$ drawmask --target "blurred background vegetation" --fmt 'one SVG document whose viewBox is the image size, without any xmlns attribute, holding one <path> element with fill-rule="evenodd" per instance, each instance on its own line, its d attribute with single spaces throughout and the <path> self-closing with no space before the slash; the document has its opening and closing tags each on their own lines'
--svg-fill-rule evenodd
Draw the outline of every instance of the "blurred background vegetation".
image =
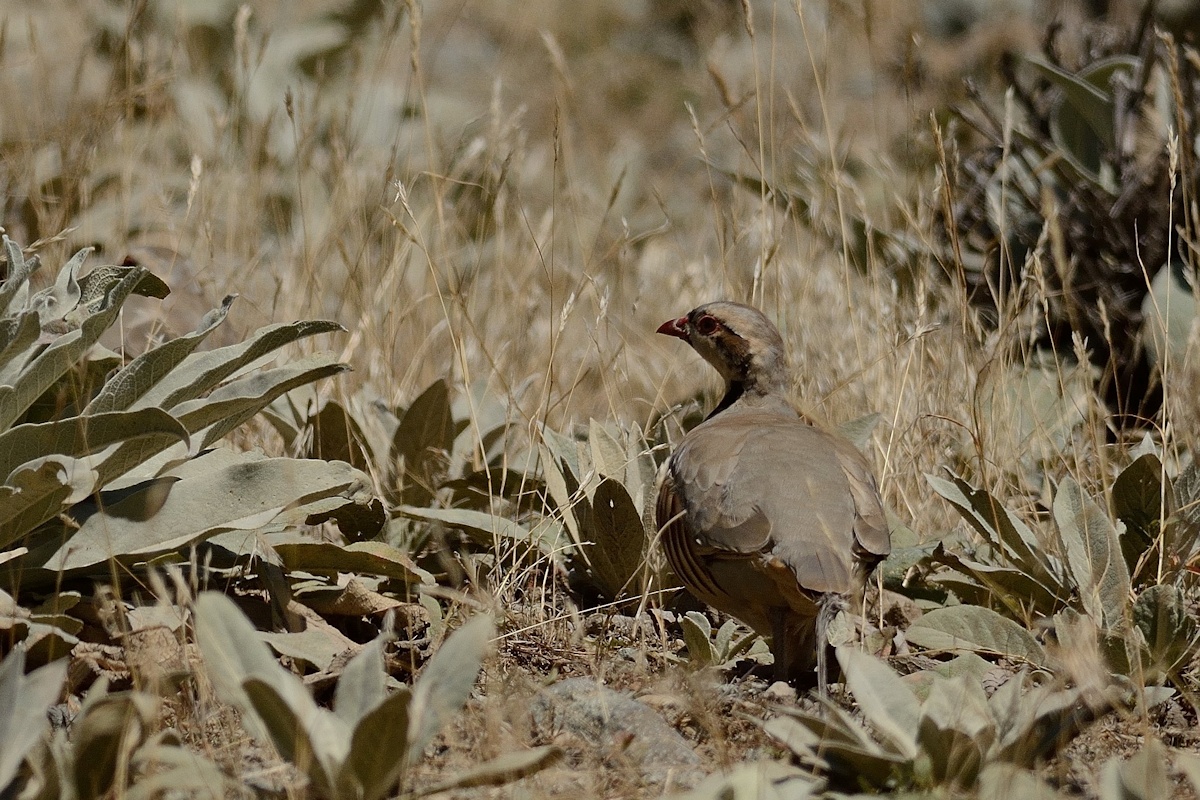
<svg viewBox="0 0 1200 800">
<path fill-rule="evenodd" d="M 655 605 L 671 578 L 655 568 L 644 505 L 657 463 L 717 386 L 691 356 L 653 334 L 659 323 L 721 296 L 757 304 L 779 323 L 795 364 L 794 398 L 814 418 L 849 430 L 875 462 L 901 553 L 888 567 L 889 587 L 916 597 L 913 615 L 962 603 L 985 608 L 1039 640 L 1090 641 L 1095 660 L 1000 653 L 1082 686 L 1120 675 L 1122 690 L 1165 682 L 1184 695 L 1180 718 L 1194 723 L 1195 452 L 1200 436 L 1196 260 L 1200 10 L 1184 0 L 637 1 L 133 0 L 9 0 L 0 23 L 0 222 L 8 239 L 6 280 L 35 255 L 43 265 L 7 310 L 36 316 L 29 353 L 69 331 L 77 318 L 45 310 L 70 294 L 72 256 L 90 247 L 89 264 L 122 265 L 123 295 L 110 301 L 99 341 L 2 421 L 0 437 L 22 425 L 114 412 L 112 370 L 183 335 L 230 370 L 200 382 L 197 361 L 169 362 L 194 393 L 152 421 L 184 460 L 225 438 L 237 452 L 345 461 L 316 488 L 277 499 L 290 512 L 238 528 L 261 538 L 243 547 L 204 527 L 111 551 L 136 580 L 121 577 L 104 562 L 35 548 L 21 536 L 68 537 L 97 510 L 92 492 L 129 490 L 101 468 L 86 487 L 74 476 L 47 513 L 0 525 L 14 608 L 57 633 L 30 657 L 44 663 L 101 628 L 96 579 L 132 610 L 147 601 L 188 606 L 186 580 L 170 589 L 147 578 L 173 548 L 213 538 L 224 587 L 262 596 L 257 627 L 301 635 L 291 600 L 333 617 L 346 645 L 367 642 L 401 606 L 433 632 L 388 669 L 409 678 L 458 613 L 481 606 L 499 613 L 504 677 L 491 684 L 518 696 L 549 674 L 619 675 L 607 646 L 583 635 L 580 614 L 621 597 Z M 693 661 L 719 665 L 762 650 L 691 610 L 682 627 L 640 635 L 637 668 L 650 675 L 686 647 Z M 735 729 L 710 722 L 696 734 L 729 767 L 749 751 Z M 141 451 L 156 480 L 208 472 Z M 373 576 L 350 614 L 337 612 L 348 574 Z M 333 659 L 292 645 L 295 670 L 320 675 Z M 1120 587 L 1091 568 L 1101 549 L 1124 565 Z M 1165 618 L 1187 635 L 1181 651 L 1155 639 Z M 285 344 L 295 366 L 251 374 Z M 267 324 L 300 322 L 249 351 Z M 77 592 L 87 615 L 53 600 L 61 589 Z M 108 445 L 81 439 L 60 464 Z M 137 284 L 138 269 L 161 280 L 169 294 Z M 932 781 L 909 753 L 907 780 Z M 944 646 L 928 624 L 913 644 Z M 1109 523 L 1098 540 L 1081 519 Z M 946 785 L 974 787 L 974 770 Z M 905 746 L 939 752 L 937 739 Z M 515 663 L 539 677 L 513 678 Z"/>
</svg>

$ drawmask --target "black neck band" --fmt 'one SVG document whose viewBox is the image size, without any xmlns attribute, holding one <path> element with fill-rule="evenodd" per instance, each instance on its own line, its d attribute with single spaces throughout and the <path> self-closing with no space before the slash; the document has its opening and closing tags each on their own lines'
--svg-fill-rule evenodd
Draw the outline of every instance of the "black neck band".
<svg viewBox="0 0 1200 800">
<path fill-rule="evenodd" d="M 711 418 L 728 408 L 744 394 L 745 388 L 745 383 L 738 381 L 730 382 L 726 393 L 720 402 L 706 418 L 706 420 Z"/>
</svg>

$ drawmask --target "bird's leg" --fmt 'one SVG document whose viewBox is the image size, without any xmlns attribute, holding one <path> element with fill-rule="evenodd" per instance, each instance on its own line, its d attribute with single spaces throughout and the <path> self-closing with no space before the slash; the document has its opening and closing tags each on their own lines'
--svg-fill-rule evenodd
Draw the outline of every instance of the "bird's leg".
<svg viewBox="0 0 1200 800">
<path fill-rule="evenodd" d="M 818 692 L 823 697 L 828 695 L 828 653 L 830 646 L 828 634 L 830 626 L 838 613 L 846 607 L 846 602 L 843 596 L 833 593 L 824 593 L 818 600 L 818 610 L 815 627 Z"/>
<path fill-rule="evenodd" d="M 827 660 L 828 645 L 826 627 L 822 619 L 823 615 L 819 615 L 817 626 L 817 648 L 816 652 L 818 693 L 822 697 L 826 697 L 828 693 L 828 667 Z"/>
</svg>

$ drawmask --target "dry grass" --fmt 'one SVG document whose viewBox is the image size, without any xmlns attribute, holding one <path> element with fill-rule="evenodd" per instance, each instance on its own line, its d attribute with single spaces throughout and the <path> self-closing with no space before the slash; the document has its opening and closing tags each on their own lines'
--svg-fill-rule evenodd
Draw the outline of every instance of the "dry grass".
<svg viewBox="0 0 1200 800">
<path fill-rule="evenodd" d="M 231 318 L 237 334 L 268 322 L 318 316 L 338 320 L 349 333 L 319 344 L 342 352 L 356 372 L 325 391 L 348 396 L 361 388 L 394 402 L 407 401 L 438 376 L 464 386 L 481 380 L 528 423 L 564 428 L 592 417 L 643 423 L 716 379 L 654 328 L 703 301 L 723 297 L 754 302 L 780 323 L 796 365 L 794 397 L 819 418 L 834 424 L 879 411 L 871 451 L 888 504 L 923 538 L 938 537 L 955 523 L 922 476 L 948 467 L 1026 507 L 1045 501 L 1055 480 L 1069 474 L 1093 490 L 1107 491 L 1123 454 L 1109 443 L 1103 410 L 1087 392 L 1073 393 L 1070 369 L 1050 364 L 1075 406 L 1065 433 L 1022 416 L 1012 355 L 1037 319 L 1037 297 L 997 334 L 984 335 L 931 254 L 898 264 L 886 250 L 870 249 L 856 266 L 840 244 L 857 216 L 918 242 L 933 242 L 931 216 L 940 187 L 931 110 L 950 101 L 965 73 L 986 77 L 990 53 L 1036 43 L 1037 31 L 1025 17 L 985 19 L 964 41 L 941 41 L 927 30 L 918 3 L 746 3 L 709 0 L 700 3 L 446 2 L 405 3 L 261 2 L 250 5 L 47 0 L 6 14 L 0 68 L 0 173 L 5 231 L 55 263 L 82 245 L 96 245 L 101 260 L 154 256 L 174 289 L 173 300 L 124 323 L 129 346 L 158 328 L 188 329 L 227 292 L 242 295 Z M 648 693 L 667 680 L 718 763 L 733 763 L 761 744 L 713 705 L 707 688 L 657 661 L 620 670 L 605 653 L 581 653 L 572 667 Z M 517 658 L 510 642 L 487 683 L 489 701 L 460 732 L 458 755 L 498 751 L 517 739 L 504 697 L 526 697 L 541 679 L 506 671 Z M 499 594 L 482 602 L 506 607 L 517 592 L 544 611 L 530 614 L 524 638 L 570 654 L 585 646 L 571 600 L 558 586 L 494 577 Z M 1171 400 L 1174 463 L 1195 448 L 1200 421 L 1186 394 Z M 534 794 L 628 794 L 619 776 L 601 786 L 559 774 Z M 788 214 L 765 194 L 735 185 L 729 172 L 762 180 L 806 199 L 807 209 Z M 350 33 L 328 27 L 338 9 L 373 15 Z M 277 447 L 265 432 L 246 437 L 250 446 Z M 1066 2 L 1052 4 L 1070 20 L 1078 11 Z"/>
</svg>

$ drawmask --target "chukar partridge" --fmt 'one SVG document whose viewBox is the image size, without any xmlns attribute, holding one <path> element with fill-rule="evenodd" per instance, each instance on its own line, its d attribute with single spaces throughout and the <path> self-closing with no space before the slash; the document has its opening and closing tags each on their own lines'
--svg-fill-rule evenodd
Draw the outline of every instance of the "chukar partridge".
<svg viewBox="0 0 1200 800">
<path fill-rule="evenodd" d="M 657 332 L 682 339 L 722 374 L 726 394 L 705 421 L 687 433 L 669 458 L 657 498 L 656 518 L 669 564 L 691 592 L 710 606 L 734 616 L 771 640 L 777 678 L 826 688 L 827 626 L 840 609 L 859 604 L 870 569 L 890 552 L 890 537 L 882 504 L 869 463 L 848 440 L 808 424 L 788 402 L 789 371 L 782 338 L 776 327 L 757 309 L 733 302 L 712 302 L 660 326 Z"/>
</svg>

